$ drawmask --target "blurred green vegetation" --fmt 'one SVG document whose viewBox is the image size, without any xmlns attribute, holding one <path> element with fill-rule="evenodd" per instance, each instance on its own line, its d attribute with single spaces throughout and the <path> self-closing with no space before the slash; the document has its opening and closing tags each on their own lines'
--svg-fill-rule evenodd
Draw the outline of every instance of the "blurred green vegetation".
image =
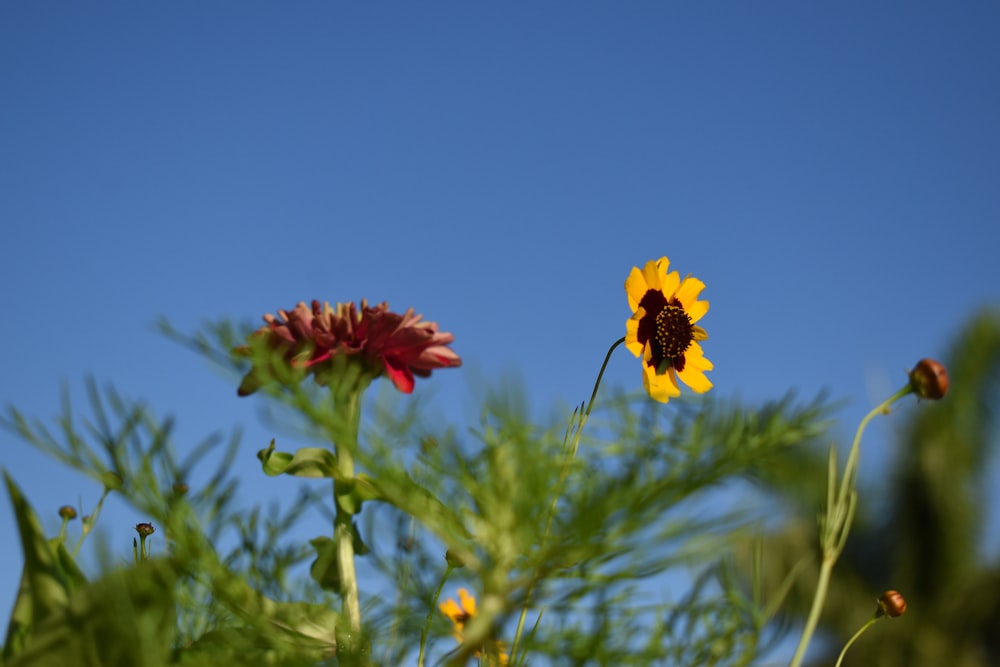
<svg viewBox="0 0 1000 667">
<path fill-rule="evenodd" d="M 364 637 L 349 640 L 365 649 L 349 656 L 336 654 L 344 638 L 336 573 L 330 570 L 333 530 L 302 538 L 291 530 L 306 511 L 332 518 L 331 478 L 337 474 L 330 443 L 345 428 L 327 393 L 292 373 L 259 392 L 275 426 L 276 441 L 241 448 L 237 440 L 208 439 L 180 458 L 172 441 L 173 420 L 155 418 L 152 410 L 89 382 L 86 417 L 75 413 L 68 398 L 54 427 L 8 409 L 4 427 L 128 501 L 170 546 L 166 554 L 93 576 L 80 571 L 63 537 L 48 538 L 14 480 L 7 480 L 25 556 L 25 572 L 0 663 L 14 667 L 60 665 L 411 665 L 428 622 L 431 663 L 466 664 L 478 642 L 496 635 L 510 646 L 522 608 L 528 611 L 517 654 L 533 665 L 752 665 L 808 606 L 815 582 L 816 520 L 826 487 L 829 404 L 823 399 L 802 403 L 790 397 L 756 406 L 707 398 L 654 404 L 645 397 L 604 391 L 573 456 L 568 455 L 569 436 L 583 424 L 581 405 L 564 423 L 536 423 L 521 387 L 487 390 L 477 423 L 458 426 L 427 417 L 419 400 L 383 393 L 367 401 L 355 458 L 360 474 L 348 482 L 350 500 L 360 511 L 351 536 L 367 577 L 361 581 Z M 845 640 L 874 610 L 874 598 L 886 588 L 898 588 L 911 605 L 903 619 L 880 623 L 852 648 L 846 664 L 937 665 L 945 658 L 959 667 L 997 663 L 997 566 L 977 561 L 985 509 L 987 445 L 995 433 L 990 407 L 995 396 L 1000 327 L 994 312 L 977 318 L 963 334 L 949 363 L 953 389 L 944 401 L 916 408 L 894 471 L 877 489 L 861 488 L 858 522 L 838 567 L 823 623 L 832 638 Z M 754 550 L 740 550 L 754 516 L 740 506 L 718 507 L 719 488 L 744 480 L 762 481 L 801 511 Z M 268 474 L 301 476 L 302 495 L 281 508 L 237 507 L 231 461 L 259 451 L 262 484 Z M 229 353 L 246 333 L 222 324 L 197 338 L 174 336 L 232 371 L 235 384 L 251 361 Z M 446 577 L 445 598 L 461 585 L 476 594 L 478 613 L 465 629 L 466 643 L 457 647 L 434 594 Z M 831 663 L 840 645 L 814 645 L 815 662 Z M 311 446 L 282 452 L 285 439 L 308 441 Z M 674 594 L 659 588 L 666 581 L 685 582 Z M 445 550 L 464 565 L 450 571 Z M 177 484 L 208 479 L 185 491 Z"/>
<path fill-rule="evenodd" d="M 855 528 L 835 569 L 821 623 L 828 641 L 814 641 L 807 662 L 812 665 L 833 665 L 841 646 L 875 611 L 875 599 L 886 589 L 897 589 L 907 601 L 908 609 L 902 618 L 880 621 L 852 646 L 843 664 L 876 667 L 990 667 L 1000 664 L 1000 554 L 986 555 L 983 542 L 990 518 L 996 533 L 997 507 L 990 507 L 990 492 L 997 480 L 988 478 L 990 456 L 997 456 L 998 430 L 996 411 L 1000 394 L 1000 311 L 988 310 L 975 315 L 958 334 L 945 361 L 952 382 L 944 400 L 893 411 L 900 437 L 888 469 L 860 488 Z M 817 508 L 823 507 L 828 453 L 821 448 L 794 448 L 767 470 L 763 480 L 784 507 L 792 507 L 792 518 L 764 540 L 766 591 L 777 592 L 790 571 L 798 572 L 783 609 L 782 621 L 790 626 L 803 622 L 812 600 L 818 569 Z M 864 448 L 885 446 L 876 442 L 865 442 Z"/>
</svg>

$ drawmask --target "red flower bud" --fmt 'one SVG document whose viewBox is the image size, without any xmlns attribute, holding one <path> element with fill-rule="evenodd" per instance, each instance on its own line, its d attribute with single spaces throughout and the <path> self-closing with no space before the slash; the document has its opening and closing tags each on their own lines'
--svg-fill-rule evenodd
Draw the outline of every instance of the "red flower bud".
<svg viewBox="0 0 1000 667">
<path fill-rule="evenodd" d="M 906 611 L 907 605 L 902 595 L 898 592 L 894 590 L 888 590 L 879 597 L 878 602 L 881 614 L 893 618 L 901 616 Z"/>
<path fill-rule="evenodd" d="M 949 378 L 945 367 L 936 360 L 926 358 L 919 361 L 915 368 L 909 372 L 910 384 L 915 394 L 921 398 L 933 400 L 941 399 L 947 392 L 949 387 Z"/>
</svg>

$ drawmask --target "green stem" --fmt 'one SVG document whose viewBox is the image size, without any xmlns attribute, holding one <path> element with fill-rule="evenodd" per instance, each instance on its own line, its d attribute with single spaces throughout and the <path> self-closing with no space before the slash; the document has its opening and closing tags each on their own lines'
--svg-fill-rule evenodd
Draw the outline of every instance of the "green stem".
<svg viewBox="0 0 1000 667">
<path fill-rule="evenodd" d="M 834 503 L 827 507 L 821 538 L 823 559 L 811 609 L 795 652 L 791 661 L 789 667 L 799 667 L 818 624 L 828 591 L 833 569 L 846 542 L 853 518 L 853 498 L 859 461 L 861 439 L 868 424 L 877 415 L 886 414 L 893 403 L 912 392 L 912 387 L 907 385 L 870 411 L 860 422 L 844 469 L 844 474 Z"/>
<path fill-rule="evenodd" d="M 355 562 L 353 517 L 355 513 L 354 500 L 350 495 L 354 485 L 354 463 L 353 452 L 356 447 L 360 417 L 360 390 L 348 394 L 345 401 L 336 403 L 335 408 L 346 421 L 343 441 L 335 444 L 337 467 L 337 475 L 333 482 L 333 491 L 336 510 L 334 525 L 334 536 L 336 547 L 336 558 L 343 602 L 343 612 L 347 619 L 348 627 L 356 641 L 361 625 L 360 606 Z"/>
<path fill-rule="evenodd" d="M 836 557 L 830 558 L 825 557 L 822 563 L 812 606 L 795 653 L 789 667 L 798 667 L 804 657 L 807 648 L 815 631 L 826 597 L 833 568 L 836 562 Z"/>
<path fill-rule="evenodd" d="M 429 630 L 434 614 L 437 609 L 437 604 L 444 586 L 454 568 L 451 564 L 448 564 L 439 585 L 434 594 L 432 604 L 428 612 L 423 630 L 421 636 L 418 657 L 418 667 L 423 667 L 426 642 L 429 634 Z"/>
<path fill-rule="evenodd" d="M 842 502 L 853 489 L 855 484 L 860 451 L 860 443 L 865 429 L 870 421 L 880 414 L 888 414 L 890 406 L 898 400 L 912 392 L 912 387 L 908 384 L 869 412 L 861 421 L 855 435 L 845 468 L 845 472 L 841 484 L 838 497 L 838 502 Z"/>
<path fill-rule="evenodd" d="M 612 354 L 617 347 L 625 342 L 625 337 L 622 337 L 613 343 L 609 349 L 603 362 L 598 375 L 588 404 L 583 417 L 588 417 L 594 404 L 599 387 L 608 363 Z"/>
<path fill-rule="evenodd" d="M 568 441 L 572 432 L 563 468 L 556 486 L 550 507 L 542 540 L 543 544 L 548 538 L 554 518 L 556 506 L 569 471 L 569 463 L 574 459 L 578 449 L 584 427 L 594 405 L 603 376 L 612 354 L 617 347 L 625 342 L 624 336 L 613 343 L 608 350 L 600 369 L 593 388 L 591 396 L 584 410 L 579 414 L 578 423 L 574 430 L 572 423 L 565 436 Z M 509 664 L 514 665 L 520 639 L 522 635 L 528 609 L 531 605 L 534 586 L 534 581 L 529 588 L 518 620 L 509 660 Z"/>
<path fill-rule="evenodd" d="M 66 529 L 69 521 L 69 517 L 62 517 L 62 523 L 59 534 L 57 539 L 59 543 L 64 543 L 66 534 Z"/>
<path fill-rule="evenodd" d="M 864 632 L 880 618 L 880 614 L 876 614 L 863 625 L 850 639 L 843 648 L 834 667 L 840 667 L 848 649 Z"/>
<path fill-rule="evenodd" d="M 103 493 L 93 511 L 90 515 L 81 517 L 81 534 L 75 547 L 72 553 L 73 557 L 76 558 L 80 550 L 85 539 L 94 526 L 102 508 L 105 499 L 109 492 L 109 490 L 106 486 Z"/>
</svg>

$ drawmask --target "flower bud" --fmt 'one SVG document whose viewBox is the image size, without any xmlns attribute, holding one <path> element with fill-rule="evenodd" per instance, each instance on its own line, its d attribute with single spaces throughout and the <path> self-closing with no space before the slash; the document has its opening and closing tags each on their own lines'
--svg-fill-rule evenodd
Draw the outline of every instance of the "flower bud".
<svg viewBox="0 0 1000 667">
<path fill-rule="evenodd" d="M 888 590 L 877 599 L 881 614 L 893 618 L 901 616 L 906 611 L 907 605 L 902 595 L 898 592 L 894 590 Z"/>
<path fill-rule="evenodd" d="M 58 512 L 60 517 L 66 520 L 71 520 L 77 518 L 77 512 L 75 508 L 69 505 L 65 505 L 60 507 Z"/>
<path fill-rule="evenodd" d="M 175 482 L 172 488 L 174 492 L 178 495 L 184 495 L 188 493 L 189 489 L 188 483 L 180 482 Z"/>
<path fill-rule="evenodd" d="M 154 533 L 156 528 L 150 523 L 138 523 L 135 527 L 136 532 L 138 533 L 141 538 L 145 538 Z"/>
<path fill-rule="evenodd" d="M 932 359 L 926 358 L 919 361 L 915 368 L 909 372 L 910 385 L 915 394 L 920 398 L 934 400 L 940 399 L 947 393 L 949 386 L 949 378 L 945 367 L 939 362 Z"/>
<path fill-rule="evenodd" d="M 117 491 L 121 489 L 123 485 L 123 480 L 121 476 L 112 472 L 106 472 L 101 476 L 101 480 L 104 486 L 107 491 Z"/>
<path fill-rule="evenodd" d="M 462 568 L 465 566 L 465 562 L 463 558 L 459 555 L 455 553 L 449 548 L 446 552 L 445 557 L 448 564 L 453 568 Z"/>
</svg>

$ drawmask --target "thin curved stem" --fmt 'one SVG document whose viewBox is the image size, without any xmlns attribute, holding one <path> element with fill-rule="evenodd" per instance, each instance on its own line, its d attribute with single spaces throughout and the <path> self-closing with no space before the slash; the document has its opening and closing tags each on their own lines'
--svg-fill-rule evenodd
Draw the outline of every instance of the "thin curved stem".
<svg viewBox="0 0 1000 667">
<path fill-rule="evenodd" d="M 795 652 L 791 661 L 789 667 L 799 667 L 818 624 L 826 598 L 833 569 L 845 544 L 853 521 L 855 506 L 855 486 L 859 461 L 861 439 L 868 424 L 875 417 L 881 414 L 887 414 L 891 405 L 898 400 L 912 392 L 912 387 L 907 385 L 870 411 L 859 423 L 834 503 L 827 507 L 821 535 L 821 545 L 823 552 L 823 559 L 812 605 Z M 831 475 L 835 474 L 835 468 L 831 467 Z"/>
<path fill-rule="evenodd" d="M 863 625 L 848 641 L 843 648 L 834 667 L 840 667 L 848 649 L 864 632 L 880 618 L 880 614 L 876 614 Z"/>
<path fill-rule="evenodd" d="M 843 501 L 854 487 L 856 479 L 860 449 L 861 438 L 869 422 L 877 416 L 884 414 L 888 414 L 890 406 L 898 400 L 912 392 L 912 387 L 908 384 L 869 412 L 861 421 L 855 435 L 845 468 L 845 473 L 839 490 L 838 501 Z"/>
<path fill-rule="evenodd" d="M 547 540 L 555 514 L 556 506 L 569 471 L 569 463 L 575 458 L 584 427 L 594 406 L 602 379 L 612 354 L 618 346 L 625 342 L 625 336 L 614 342 L 608 350 L 599 371 L 589 400 L 582 411 L 574 410 L 574 417 L 578 422 L 574 428 L 572 421 L 564 437 L 564 449 L 566 453 L 564 464 L 554 491 L 542 538 L 543 543 Z M 534 588 L 534 581 L 528 590 L 520 613 L 510 654 L 510 664 L 516 665 L 515 660 L 524 626 L 528 609 L 531 605 Z"/>
<path fill-rule="evenodd" d="M 624 336 L 613 343 L 609 349 L 603 362 L 598 375 L 589 401 L 584 414 L 584 418 L 588 417 L 595 401 L 603 376 L 611 356 L 614 351 L 617 347 L 626 341 Z"/>
<path fill-rule="evenodd" d="M 438 587 L 435 592 L 432 604 L 428 612 L 423 630 L 422 631 L 419 649 L 417 667 L 423 667 L 426 642 L 429 634 L 429 630 L 435 610 L 437 609 L 437 604 L 444 586 L 454 568 L 449 562 Z"/>
<path fill-rule="evenodd" d="M 94 509 L 89 516 L 82 516 L 81 521 L 81 533 L 77 543 L 72 553 L 72 557 L 76 558 L 82 546 L 84 541 L 93 528 L 103 507 L 104 500 L 108 496 L 109 490 L 106 486 Z"/>
</svg>

